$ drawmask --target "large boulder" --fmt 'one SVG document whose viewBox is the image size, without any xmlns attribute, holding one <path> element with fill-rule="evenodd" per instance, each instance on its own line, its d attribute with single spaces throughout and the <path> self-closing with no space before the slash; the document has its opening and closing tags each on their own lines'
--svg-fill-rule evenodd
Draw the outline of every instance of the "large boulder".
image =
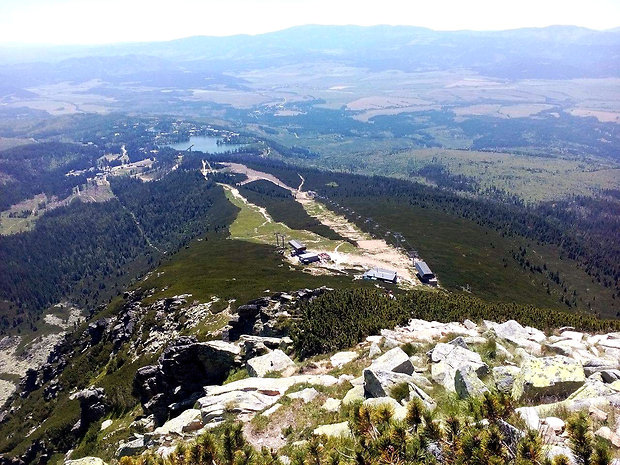
<svg viewBox="0 0 620 465">
<path fill-rule="evenodd" d="M 130 441 L 120 444 L 116 452 L 116 457 L 121 458 L 127 456 L 133 456 L 141 453 L 146 450 L 147 446 L 144 437 L 140 437 Z"/>
<path fill-rule="evenodd" d="M 445 343 L 439 343 L 435 347 L 429 354 L 432 363 L 431 370 L 431 375 L 434 381 L 442 385 L 448 390 L 452 392 L 456 392 L 455 383 L 455 376 L 458 369 L 470 368 L 475 372 L 477 376 L 485 376 L 488 372 L 488 366 L 482 360 L 479 354 L 459 346 Z"/>
<path fill-rule="evenodd" d="M 528 327 L 524 327 L 514 320 L 510 320 L 501 324 L 485 321 L 485 323 L 498 337 L 511 342 L 518 346 L 523 348 L 530 353 L 534 355 L 540 355 L 542 349 L 541 342 L 545 341 L 546 337 L 542 332 L 534 328 Z"/>
<path fill-rule="evenodd" d="M 414 385 L 413 378 L 409 375 L 402 373 L 397 373 L 390 371 L 375 369 L 371 368 L 363 370 L 364 382 L 364 390 L 367 397 L 384 397 L 391 396 L 391 392 L 394 387 L 405 382 L 408 385 Z"/>
<path fill-rule="evenodd" d="M 204 385 L 223 383 L 231 369 L 240 366 L 240 348 L 236 345 L 220 341 L 198 342 L 195 337 L 180 337 L 164 350 L 157 364 L 143 367 L 138 370 L 133 381 L 133 393 L 140 398 L 145 413 L 154 415 L 157 426 L 163 424 L 170 414 L 174 415 L 191 405 L 202 393 Z"/>
<path fill-rule="evenodd" d="M 70 396 L 71 400 L 79 400 L 81 412 L 80 411 L 79 429 L 86 430 L 94 422 L 104 416 L 107 410 L 105 399 L 104 388 L 93 388 L 80 391 Z"/>
<path fill-rule="evenodd" d="M 159 362 L 164 379 L 172 386 L 180 386 L 188 392 L 194 392 L 206 384 L 220 383 L 224 381 L 231 370 L 239 365 L 240 348 L 236 345 L 222 341 L 196 342 L 190 338 L 181 338 L 176 343 L 165 350 L 160 358 Z"/>
<path fill-rule="evenodd" d="M 65 460 L 64 465 L 107 465 L 100 457 L 86 456 L 88 457 L 83 457 L 78 459 L 72 460 Z"/>
<path fill-rule="evenodd" d="M 245 421 L 255 414 L 274 405 L 291 387 L 297 384 L 311 384 L 325 386 L 332 386 L 338 383 L 338 379 L 329 375 L 299 375 L 285 378 L 248 378 L 221 385 L 206 386 L 203 391 L 207 394 L 197 400 L 195 408 L 201 410 L 202 420 L 205 425 L 211 423 L 223 421 L 225 412 L 233 413 Z"/>
<path fill-rule="evenodd" d="M 197 402 L 196 407 L 201 411 L 202 420 L 204 424 L 223 421 L 226 412 L 234 414 L 244 419 L 271 406 L 277 402 L 282 395 L 278 391 L 272 392 L 248 391 L 238 390 L 240 391 L 230 391 L 215 395 L 211 395 L 200 398 Z"/>
<path fill-rule="evenodd" d="M 524 361 L 514 383 L 512 390 L 512 396 L 517 400 L 524 398 L 532 400 L 550 397 L 564 399 L 585 383 L 585 374 L 582 365 L 574 360 L 563 356 L 532 358 Z"/>
<path fill-rule="evenodd" d="M 370 368 L 386 371 L 391 371 L 399 373 L 412 374 L 414 371 L 414 367 L 407 354 L 399 347 L 396 347 L 391 349 L 375 359 Z"/>
<path fill-rule="evenodd" d="M 519 372 L 520 368 L 516 366 L 506 365 L 508 366 L 502 366 L 494 367 L 492 371 L 492 375 L 496 386 L 498 390 L 506 394 L 511 393 L 515 378 Z"/>
<path fill-rule="evenodd" d="M 201 411 L 197 409 L 189 409 L 184 411 L 177 417 L 167 421 L 165 424 L 155 429 L 154 434 L 157 435 L 163 435 L 174 434 L 181 435 L 188 432 L 195 431 L 202 428 L 203 426 Z"/>
<path fill-rule="evenodd" d="M 354 360 L 358 357 L 358 353 L 351 351 L 347 351 L 341 352 L 336 353 L 330 357 L 330 363 L 335 367 L 339 368 L 348 363 Z"/>
<path fill-rule="evenodd" d="M 281 349 L 285 351 L 292 345 L 292 340 L 288 337 L 281 338 L 273 337 L 267 337 L 244 334 L 240 336 L 238 343 L 243 349 L 243 354 L 245 359 L 249 359 L 258 356 L 263 355 L 274 349 Z"/>
<path fill-rule="evenodd" d="M 620 358 L 613 359 L 607 358 L 594 357 L 587 361 L 583 365 L 586 376 L 590 376 L 594 373 L 603 371 L 608 370 L 620 369 Z"/>
<path fill-rule="evenodd" d="M 484 393 L 489 391 L 485 384 L 479 379 L 475 371 L 470 367 L 458 368 L 455 374 L 455 390 L 460 397 L 464 399 L 470 397 L 481 397 Z"/>
<path fill-rule="evenodd" d="M 263 377 L 270 372 L 281 372 L 290 367 L 295 367 L 295 363 L 282 350 L 277 349 L 269 353 L 249 360 L 248 359 L 246 366 L 249 374 L 253 377 Z"/>
<path fill-rule="evenodd" d="M 365 390 L 364 385 L 356 385 L 351 388 L 345 395 L 342 401 L 342 405 L 346 406 L 354 403 L 361 400 L 364 400 L 365 396 Z"/>
<path fill-rule="evenodd" d="M 306 403 L 310 402 L 316 398 L 320 393 L 314 388 L 306 388 L 306 389 L 288 394 L 287 395 L 288 398 L 295 400 L 299 399 Z"/>
</svg>

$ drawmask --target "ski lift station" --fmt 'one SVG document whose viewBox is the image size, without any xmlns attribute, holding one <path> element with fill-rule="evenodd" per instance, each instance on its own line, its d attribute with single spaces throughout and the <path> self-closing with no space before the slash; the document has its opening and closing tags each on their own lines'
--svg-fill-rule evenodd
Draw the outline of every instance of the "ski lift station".
<svg viewBox="0 0 620 465">
<path fill-rule="evenodd" d="M 377 280 L 396 284 L 398 279 L 397 273 L 396 271 L 388 270 L 380 268 L 375 268 L 365 272 L 363 276 L 364 279 L 373 280 Z"/>
<path fill-rule="evenodd" d="M 414 261 L 418 276 L 422 282 L 428 284 L 435 285 L 437 284 L 437 280 L 435 276 L 432 272 L 429 266 L 422 260 L 416 260 Z"/>
<path fill-rule="evenodd" d="M 290 240 L 288 243 L 292 250 L 293 255 L 298 255 L 305 254 L 307 249 L 305 245 L 298 241 L 294 240 Z"/>
</svg>

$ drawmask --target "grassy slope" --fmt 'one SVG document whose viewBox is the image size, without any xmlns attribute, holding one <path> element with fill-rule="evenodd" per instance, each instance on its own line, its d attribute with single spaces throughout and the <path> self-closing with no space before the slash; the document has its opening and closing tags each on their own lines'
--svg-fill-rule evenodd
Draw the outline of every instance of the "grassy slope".
<svg viewBox="0 0 620 465">
<path fill-rule="evenodd" d="M 306 273 L 284 262 L 273 246 L 238 240 L 212 238 L 205 241 L 195 242 L 178 253 L 142 283 L 142 287 L 159 289 L 147 301 L 191 292 L 194 299 L 204 302 L 216 295 L 224 300 L 235 299 L 239 305 L 247 301 L 264 295 L 266 290 L 273 292 L 293 290 L 308 287 L 333 286 L 349 288 L 368 284 L 358 281 L 354 282 L 348 277 L 314 276 Z"/>
<path fill-rule="evenodd" d="M 346 239 L 308 214 L 302 205 L 296 201 L 289 192 L 265 180 L 258 180 L 251 184 L 251 188 L 243 187 L 239 188 L 240 193 L 250 202 L 265 207 L 270 216 L 276 221 L 284 223 L 293 229 L 304 230 L 310 231 L 332 240 L 343 241 Z"/>
<path fill-rule="evenodd" d="M 545 307 L 568 309 L 567 305 L 560 302 L 560 296 L 572 294 L 574 288 L 577 292 L 577 303 L 580 308 L 587 308 L 590 301 L 594 310 L 606 317 L 615 317 L 617 303 L 611 299 L 611 292 L 595 282 L 571 260 L 561 259 L 557 250 L 552 247 L 533 244 L 525 239 L 504 237 L 495 231 L 472 222 L 439 212 L 383 200 L 371 203 L 363 199 L 346 199 L 347 205 L 378 222 L 381 226 L 401 233 L 429 264 L 438 275 L 441 284 L 449 289 L 459 290 L 468 284 L 475 295 L 490 300 L 511 301 Z M 534 273 L 522 269 L 512 257 L 512 251 L 517 251 L 521 245 L 528 249 L 527 257 L 532 263 L 547 264 L 550 270 L 558 271 L 567 284 L 567 292 L 540 273 Z M 550 293 L 546 292 L 546 285 L 549 281 Z"/>
</svg>

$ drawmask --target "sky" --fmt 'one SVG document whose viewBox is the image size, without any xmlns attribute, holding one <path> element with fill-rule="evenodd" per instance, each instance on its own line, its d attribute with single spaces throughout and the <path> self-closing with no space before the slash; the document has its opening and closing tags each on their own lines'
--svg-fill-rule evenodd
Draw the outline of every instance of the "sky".
<svg viewBox="0 0 620 465">
<path fill-rule="evenodd" d="M 426 27 L 438 30 L 496 30 L 555 25 L 575 25 L 596 29 L 607 29 L 620 26 L 620 0 L 360 0 L 0 0 L 0 44 L 100 44 L 120 42 L 159 41 L 198 35 L 259 34 L 304 24 L 409 25 Z"/>
</svg>

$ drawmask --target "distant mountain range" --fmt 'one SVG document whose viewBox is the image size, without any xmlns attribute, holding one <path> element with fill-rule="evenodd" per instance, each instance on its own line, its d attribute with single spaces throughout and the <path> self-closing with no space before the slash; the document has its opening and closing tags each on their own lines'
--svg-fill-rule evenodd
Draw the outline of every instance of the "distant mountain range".
<svg viewBox="0 0 620 465">
<path fill-rule="evenodd" d="M 558 79 L 612 77 L 620 77 L 620 29 L 598 31 L 572 26 L 557 26 L 492 32 L 458 31 L 447 32 L 407 26 L 325 26 L 307 25 L 259 35 L 239 35 L 224 37 L 199 36 L 165 42 L 118 44 L 105 46 L 32 48 L 20 49 L 0 46 L 0 85 L 28 85 L 65 80 L 83 80 L 108 76 L 177 70 L 187 73 L 212 73 L 235 72 L 311 62 L 331 62 L 374 70 L 396 70 L 411 72 L 456 69 L 469 69 L 488 76 L 510 79 L 535 78 Z"/>
</svg>

